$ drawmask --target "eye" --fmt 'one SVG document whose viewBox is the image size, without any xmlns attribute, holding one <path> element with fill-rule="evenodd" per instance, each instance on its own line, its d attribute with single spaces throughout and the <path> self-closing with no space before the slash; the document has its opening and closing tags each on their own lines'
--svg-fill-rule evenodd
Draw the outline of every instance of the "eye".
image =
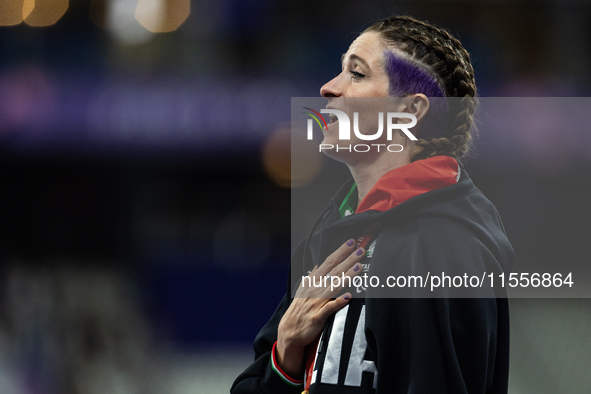
<svg viewBox="0 0 591 394">
<path fill-rule="evenodd" d="M 367 77 L 365 75 L 361 73 L 356 71 L 350 70 L 351 73 L 353 78 L 363 78 Z"/>
</svg>

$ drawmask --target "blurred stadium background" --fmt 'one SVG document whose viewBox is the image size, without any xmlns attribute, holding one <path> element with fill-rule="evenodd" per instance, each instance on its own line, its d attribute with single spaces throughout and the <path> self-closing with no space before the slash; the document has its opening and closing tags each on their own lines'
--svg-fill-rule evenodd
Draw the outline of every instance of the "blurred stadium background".
<svg viewBox="0 0 591 394">
<path fill-rule="evenodd" d="M 415 15 L 446 27 L 459 36 L 472 55 L 481 96 L 518 97 L 588 96 L 591 91 L 591 3 L 582 0 L 408 1 L 390 2 L 233 0 L 0 0 L 0 390 L 1 394 L 224 393 L 252 358 L 251 341 L 274 309 L 285 290 L 290 251 L 290 225 L 289 150 L 284 134 L 289 125 L 290 97 L 319 95 L 319 87 L 340 70 L 339 59 L 354 36 L 372 21 L 394 13 Z M 539 139 L 535 129 L 520 137 L 521 151 L 482 134 L 475 157 L 466 166 L 476 183 L 497 206 L 521 264 L 557 267 L 561 261 L 589 262 L 591 151 L 587 124 L 576 130 L 546 129 Z M 512 340 L 511 393 L 591 393 L 591 302 L 587 299 L 515 299 L 512 303 Z"/>
</svg>

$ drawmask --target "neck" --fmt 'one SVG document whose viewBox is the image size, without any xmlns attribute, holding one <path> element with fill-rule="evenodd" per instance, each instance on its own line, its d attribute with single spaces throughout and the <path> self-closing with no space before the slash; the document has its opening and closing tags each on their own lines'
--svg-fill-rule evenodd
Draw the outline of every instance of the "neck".
<svg viewBox="0 0 591 394">
<path fill-rule="evenodd" d="M 408 155 L 404 154 L 399 154 L 391 153 L 378 156 L 372 163 L 362 162 L 348 165 L 351 173 L 357 185 L 358 193 L 358 201 L 361 202 L 372 188 L 383 175 L 392 170 L 410 163 L 410 159 Z"/>
</svg>

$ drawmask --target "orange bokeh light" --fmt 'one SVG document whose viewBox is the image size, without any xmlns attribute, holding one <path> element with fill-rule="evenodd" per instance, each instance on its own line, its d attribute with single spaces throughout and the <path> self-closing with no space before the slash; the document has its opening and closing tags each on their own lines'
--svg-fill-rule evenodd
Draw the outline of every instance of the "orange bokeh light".
<svg viewBox="0 0 591 394">
<path fill-rule="evenodd" d="M 136 19 L 148 30 L 155 33 L 171 32 L 175 30 L 186 20 L 190 13 L 190 0 L 139 0 L 136 9 Z"/>
<path fill-rule="evenodd" d="M 25 0 L 0 0 L 0 26 L 9 26 L 16 25 L 22 22 L 23 20 L 24 4 Z"/>
<path fill-rule="evenodd" d="M 25 3 L 23 7 L 24 20 L 27 25 L 36 27 L 49 26 L 55 24 L 65 13 L 68 8 L 69 4 L 68 0 L 45 0 L 41 1 L 31 0 L 25 0 Z"/>
</svg>

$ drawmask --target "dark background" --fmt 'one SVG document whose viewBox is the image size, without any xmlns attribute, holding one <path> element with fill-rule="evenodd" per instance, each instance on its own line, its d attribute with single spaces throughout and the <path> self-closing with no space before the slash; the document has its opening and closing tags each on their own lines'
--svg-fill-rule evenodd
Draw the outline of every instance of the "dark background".
<svg viewBox="0 0 591 394">
<path fill-rule="evenodd" d="M 169 33 L 151 33 L 132 18 L 137 0 L 72 0 L 63 15 L 47 27 L 29 26 L 44 18 L 41 7 L 16 26 L 0 26 L 0 386 L 2 393 L 180 393 L 227 392 L 234 376 L 248 364 L 250 342 L 275 308 L 285 290 L 290 253 L 290 189 L 264 168 L 281 166 L 281 157 L 266 157 L 264 148 L 290 121 L 290 97 L 318 96 L 320 86 L 340 71 L 339 58 L 359 32 L 373 21 L 397 12 L 425 19 L 450 29 L 471 53 L 481 97 L 586 97 L 591 89 L 591 5 L 583 1 L 420 1 L 378 2 L 201 0 L 190 2 L 191 12 L 181 25 Z M 527 153 L 497 146 L 483 134 L 466 166 L 473 180 L 498 208 L 521 265 L 559 268 L 561 260 L 588 262 L 591 212 L 588 207 L 591 155 L 584 127 L 578 130 L 556 130 L 556 147 L 538 143 L 536 136 L 526 139 Z M 591 306 L 586 300 L 512 300 L 513 341 L 511 387 L 513 393 L 584 392 L 591 385 L 584 366 L 589 365 Z M 19 1 L 0 0 L 0 25 L 7 6 Z M 170 1 L 170 10 L 187 2 Z"/>
</svg>

